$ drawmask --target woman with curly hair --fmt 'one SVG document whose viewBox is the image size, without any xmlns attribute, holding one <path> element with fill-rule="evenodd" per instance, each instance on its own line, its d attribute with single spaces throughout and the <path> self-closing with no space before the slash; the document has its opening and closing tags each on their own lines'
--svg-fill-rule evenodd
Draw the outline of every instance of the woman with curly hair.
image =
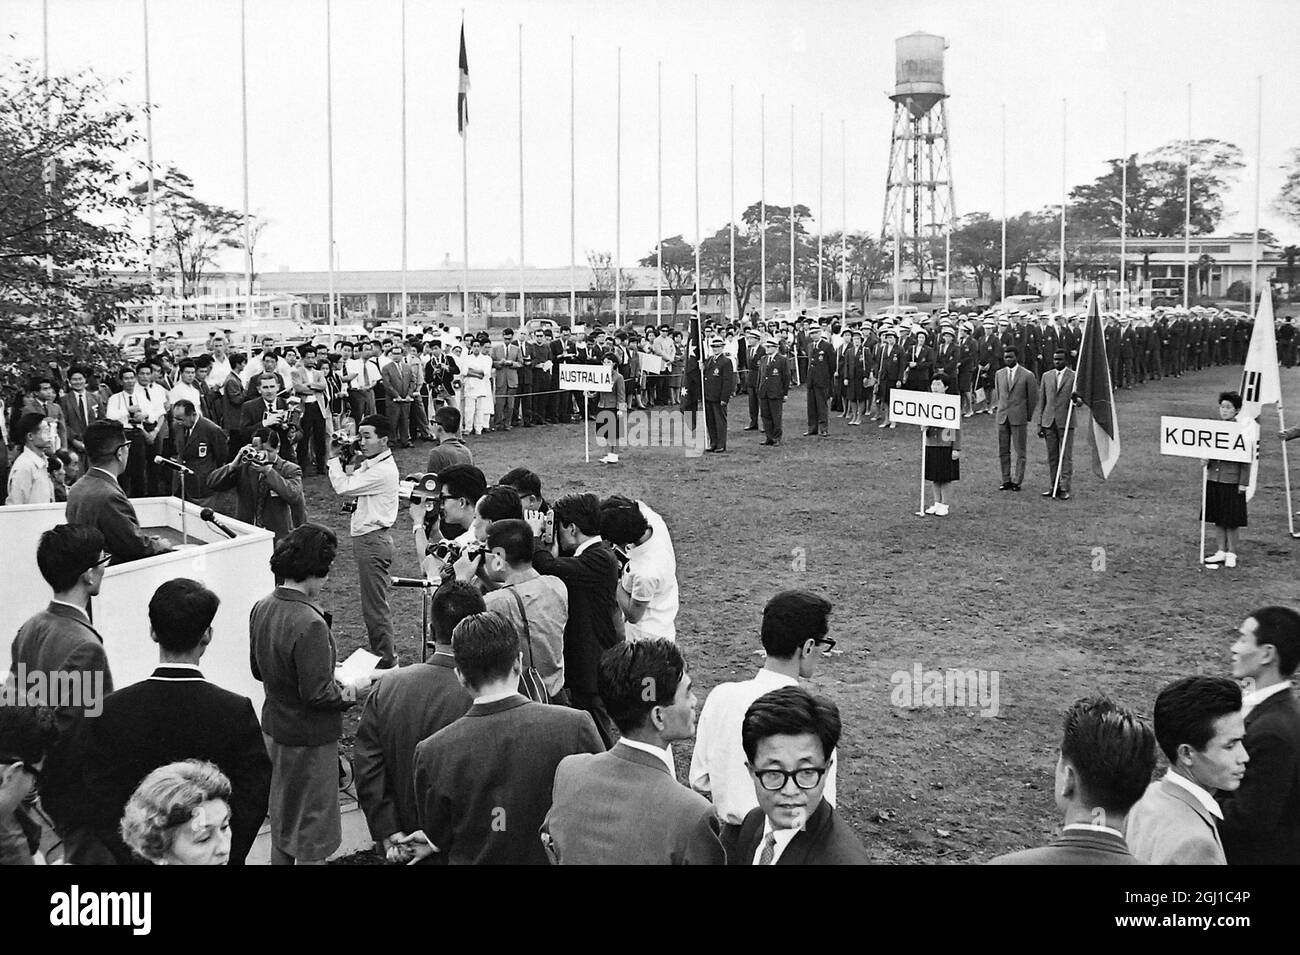
<svg viewBox="0 0 1300 955">
<path fill-rule="evenodd" d="M 137 855 L 155 865 L 225 865 L 229 862 L 231 838 L 230 781 L 213 763 L 197 760 L 186 760 L 165 765 L 150 772 L 139 785 L 126 804 L 120 827 L 122 839 Z"/>
</svg>

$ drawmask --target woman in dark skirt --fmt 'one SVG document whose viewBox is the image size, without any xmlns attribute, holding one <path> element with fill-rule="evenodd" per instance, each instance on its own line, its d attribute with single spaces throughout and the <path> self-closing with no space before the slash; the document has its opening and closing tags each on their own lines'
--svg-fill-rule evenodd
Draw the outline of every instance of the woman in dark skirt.
<svg viewBox="0 0 1300 955">
<path fill-rule="evenodd" d="M 1205 567 L 1215 569 L 1221 566 L 1231 568 L 1237 567 L 1237 546 L 1239 542 L 1239 528 L 1247 526 L 1247 504 L 1246 497 L 1252 466 L 1248 463 L 1228 462 L 1211 459 L 1206 462 L 1205 477 L 1205 522 L 1215 525 L 1219 549 L 1205 560 Z M 1237 392 L 1224 392 L 1219 395 L 1219 417 L 1225 421 L 1235 421 L 1242 405 L 1242 398 Z M 1240 422 L 1245 430 L 1248 446 L 1253 450 L 1257 444 L 1258 427 L 1251 418 Z"/>
<path fill-rule="evenodd" d="M 925 451 L 924 479 L 930 484 L 934 502 L 924 513 L 939 516 L 948 516 L 952 493 L 950 484 L 960 480 L 960 429 L 926 427 L 924 431 Z M 950 376 L 943 372 L 937 372 L 932 378 L 930 391 L 937 394 L 948 394 L 954 384 Z"/>
</svg>

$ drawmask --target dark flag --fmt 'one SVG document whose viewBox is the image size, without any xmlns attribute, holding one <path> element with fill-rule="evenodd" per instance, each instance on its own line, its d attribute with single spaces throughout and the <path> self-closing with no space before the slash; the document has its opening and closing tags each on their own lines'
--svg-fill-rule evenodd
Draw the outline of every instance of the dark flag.
<svg viewBox="0 0 1300 955">
<path fill-rule="evenodd" d="M 1120 455 L 1120 444 L 1115 406 L 1099 310 L 1097 294 L 1093 292 L 1090 296 L 1087 316 L 1079 354 L 1073 394 L 1090 409 L 1093 471 L 1103 480 L 1107 479 Z"/>
<path fill-rule="evenodd" d="M 460 37 L 459 60 L 459 79 L 457 103 L 458 121 L 458 133 L 463 136 L 468 125 L 468 93 L 470 89 L 470 84 L 464 30 L 464 23 L 462 22 Z"/>
</svg>

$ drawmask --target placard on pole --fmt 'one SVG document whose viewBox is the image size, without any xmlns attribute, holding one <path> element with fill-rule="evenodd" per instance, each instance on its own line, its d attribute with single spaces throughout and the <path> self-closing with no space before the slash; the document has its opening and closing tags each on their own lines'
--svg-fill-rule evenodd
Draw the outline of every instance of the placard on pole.
<svg viewBox="0 0 1300 955">
<path fill-rule="evenodd" d="M 590 463 L 590 422 L 588 418 L 588 393 L 593 392 L 602 392 L 607 393 L 613 391 L 613 369 L 602 362 L 600 365 L 578 364 L 559 364 L 559 389 L 569 391 L 580 391 L 583 395 L 583 414 L 585 463 Z"/>
<path fill-rule="evenodd" d="M 1255 453 L 1254 441 L 1242 424 L 1234 421 L 1166 416 L 1162 416 L 1160 424 L 1160 451 L 1162 455 L 1192 458 L 1203 460 L 1200 531 L 1199 564 L 1204 569 L 1205 548 L 1206 479 L 1208 475 L 1208 461 L 1212 459 L 1249 464 L 1253 462 Z"/>
<path fill-rule="evenodd" d="M 891 423 L 913 424 L 920 426 L 921 446 L 920 491 L 920 503 L 917 516 L 924 516 L 925 506 L 925 427 L 936 427 L 955 430 L 961 429 L 961 396 L 929 392 L 899 391 L 890 390 L 888 415 Z"/>
</svg>

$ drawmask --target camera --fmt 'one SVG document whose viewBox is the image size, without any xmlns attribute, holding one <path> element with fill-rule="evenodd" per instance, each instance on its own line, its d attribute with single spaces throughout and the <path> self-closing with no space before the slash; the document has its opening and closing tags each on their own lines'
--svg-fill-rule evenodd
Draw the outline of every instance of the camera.
<svg viewBox="0 0 1300 955">
<path fill-rule="evenodd" d="M 245 457 L 247 461 L 254 464 L 263 465 L 268 463 L 269 459 L 268 452 L 264 449 L 249 447 L 245 452 Z"/>
<path fill-rule="evenodd" d="M 399 484 L 399 502 L 404 505 L 427 503 L 437 498 L 438 482 L 436 473 L 423 473 L 407 474 Z"/>
<path fill-rule="evenodd" d="M 463 558 L 467 558 L 472 561 L 481 558 L 487 551 L 486 543 L 476 540 L 464 545 L 459 544 L 452 540 L 444 539 L 429 545 L 426 549 L 426 555 L 434 557 L 444 564 L 449 565 L 457 563 Z"/>
<path fill-rule="evenodd" d="M 342 464 L 347 465 L 361 452 L 360 437 L 350 434 L 344 430 L 331 432 L 330 441 L 338 450 L 338 455 Z"/>
</svg>

